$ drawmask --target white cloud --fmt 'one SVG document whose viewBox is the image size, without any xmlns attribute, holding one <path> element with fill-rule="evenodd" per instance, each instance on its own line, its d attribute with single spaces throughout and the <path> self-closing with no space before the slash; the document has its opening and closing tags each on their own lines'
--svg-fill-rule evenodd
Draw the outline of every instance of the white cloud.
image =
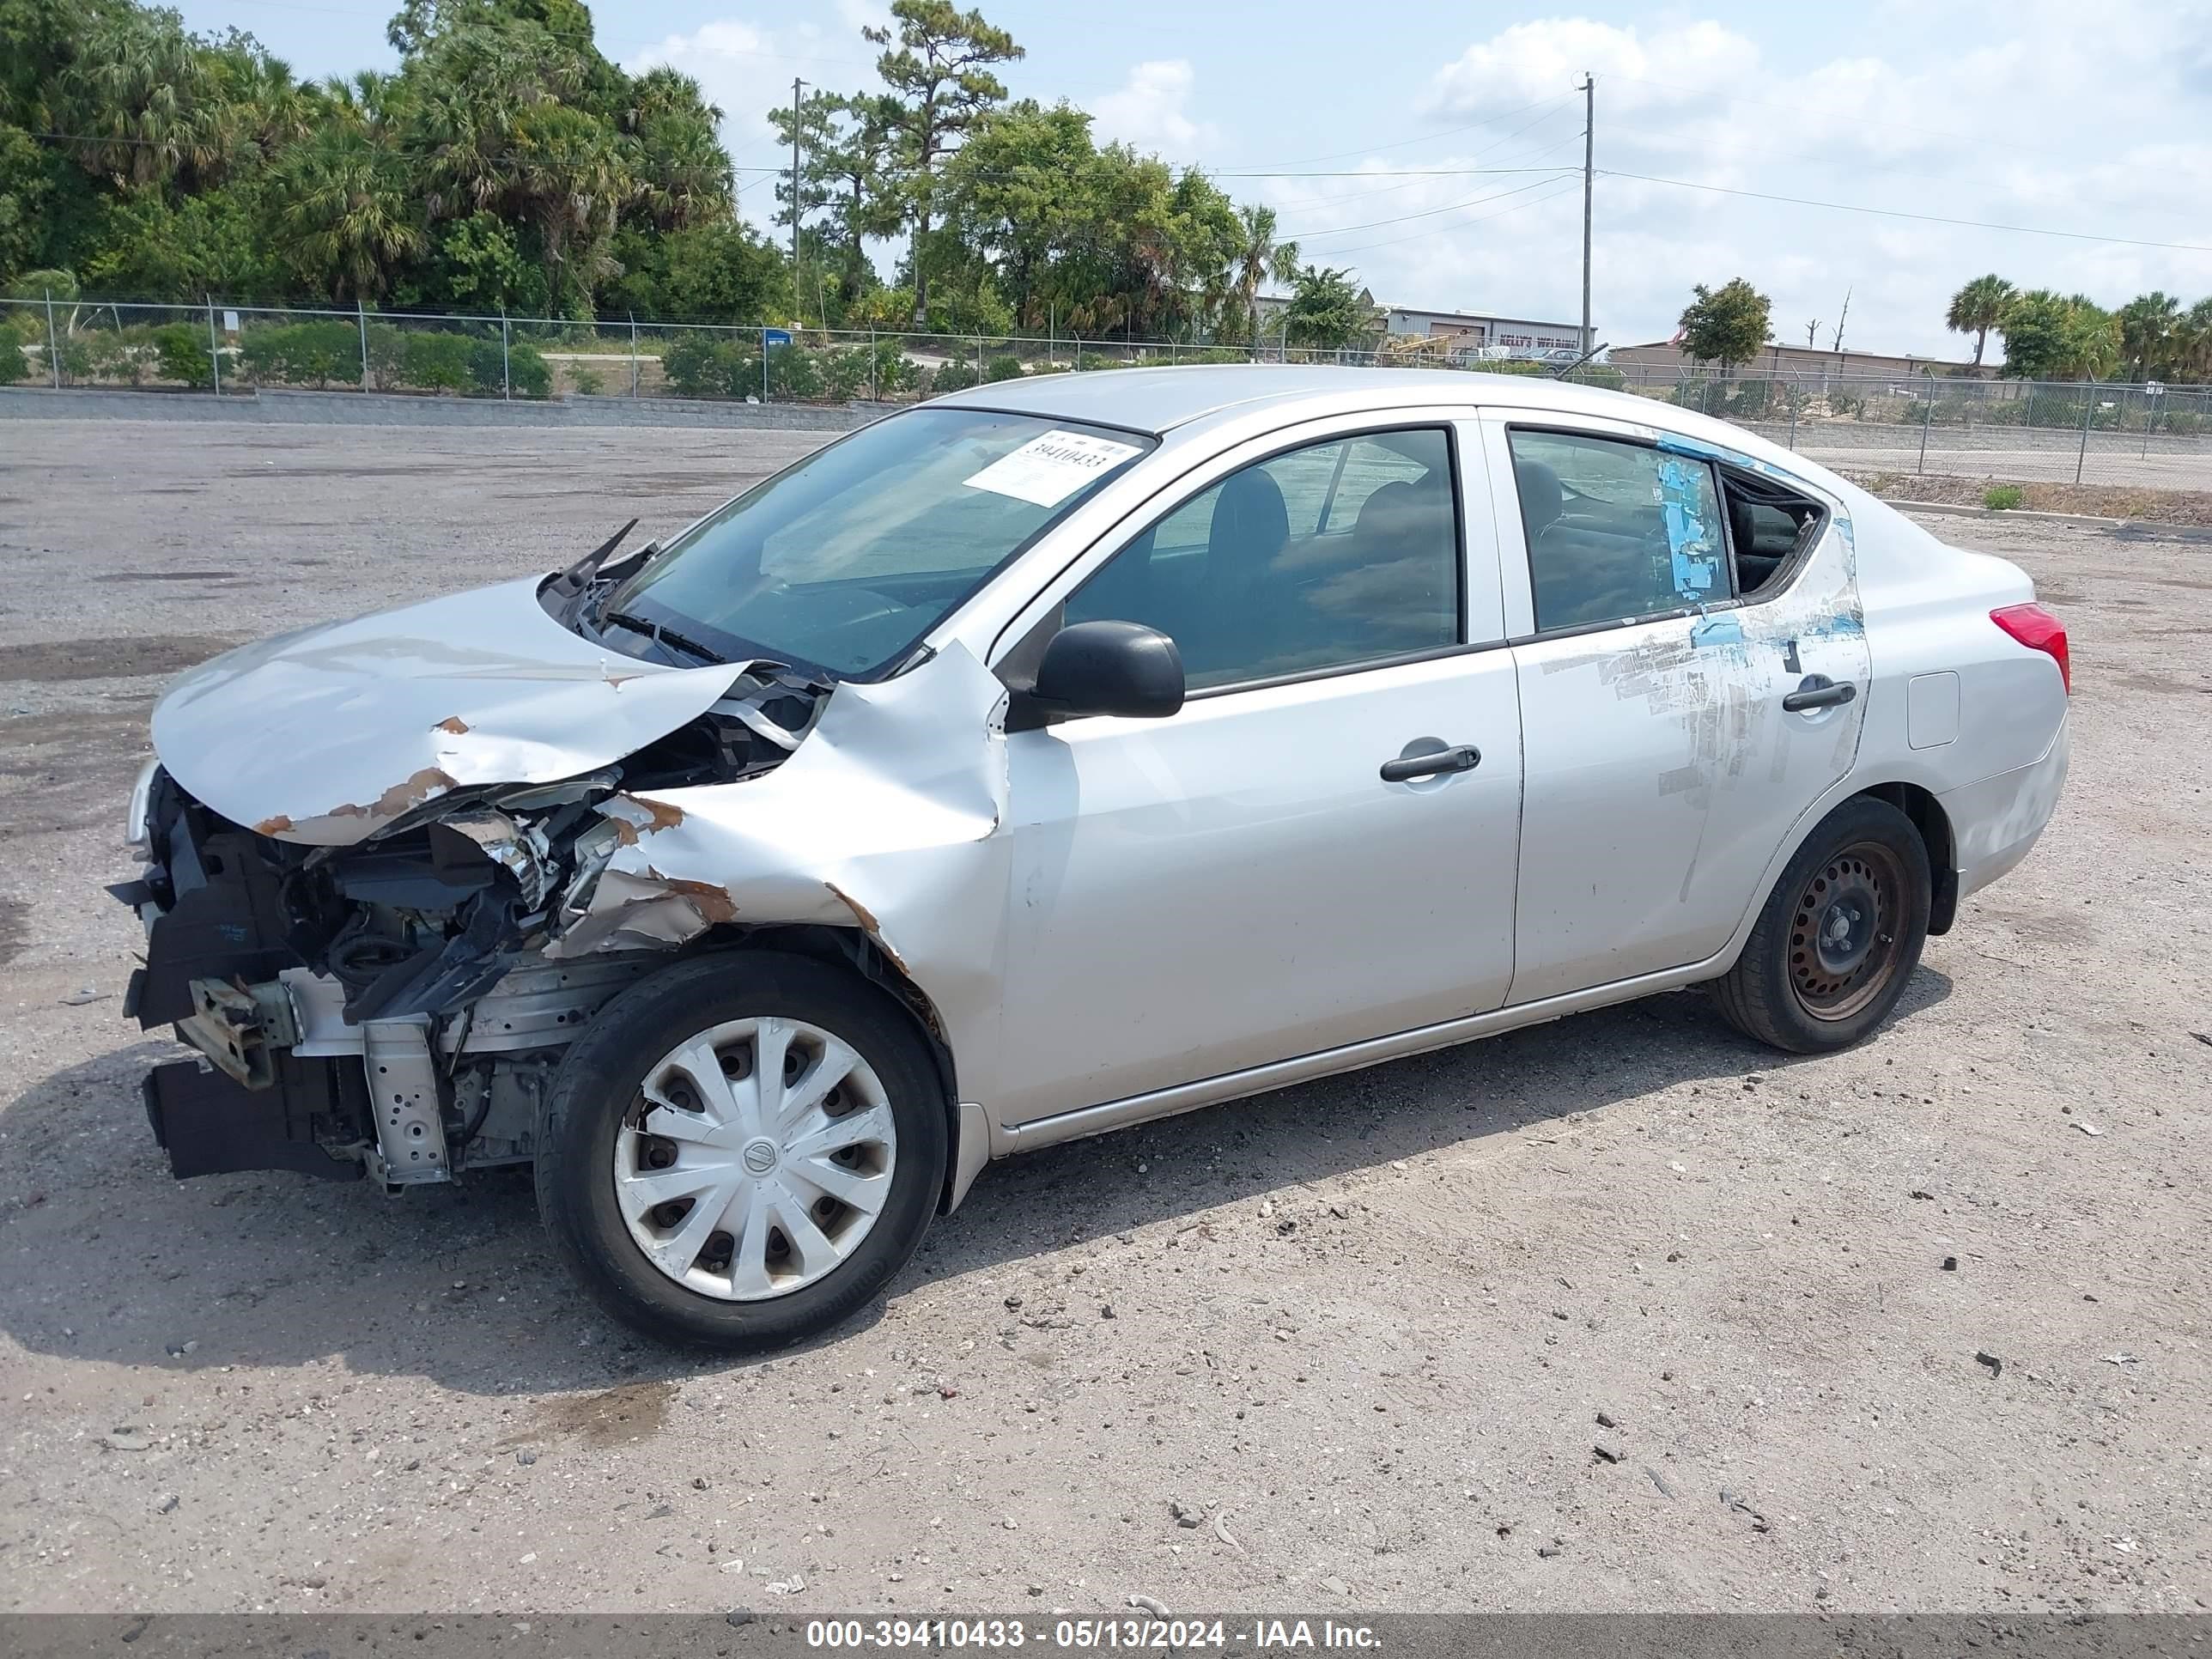
<svg viewBox="0 0 2212 1659">
<path fill-rule="evenodd" d="M 863 28 L 888 28 L 892 21 L 889 5 L 878 0 L 836 0 L 836 12 L 846 33 L 855 36 Z"/>
<path fill-rule="evenodd" d="M 1415 106 L 1454 133 L 1451 156 L 1400 150 L 1361 164 L 1377 179 L 1270 180 L 1262 187 L 1310 259 L 1353 266 L 1385 301 L 1574 319 L 1579 307 L 1583 71 L 1596 75 L 1598 168 L 1771 195 L 1891 207 L 1929 216 L 2206 244 L 2212 234 L 2197 204 L 2212 198 L 2212 76 L 2183 46 L 2206 35 L 2154 0 L 2117 0 L 2099 20 L 2095 52 L 2070 49 L 2082 25 L 2058 0 L 2020 0 L 1992 20 L 1984 45 L 1961 51 L 1923 32 L 1937 26 L 1900 7 L 1832 53 L 1794 56 L 1716 21 L 1684 21 L 1641 29 L 1570 17 L 1518 23 L 1472 44 L 1431 76 Z M 1846 345 L 1965 354 L 1940 323 L 1948 293 L 1966 278 L 1995 268 L 2024 285 L 2083 289 L 2112 305 L 2150 285 L 2195 297 L 2212 292 L 2212 255 L 2022 235 L 1832 210 L 1601 175 L 1597 193 L 1594 310 L 1601 337 L 1620 344 L 1668 335 L 1693 283 L 1744 276 L 1772 297 L 1776 335 L 1798 342 L 1815 318 L 1827 340 L 1847 288 L 1852 292 Z M 1406 179 L 1395 169 L 1551 167 L 1561 172 Z"/>
<path fill-rule="evenodd" d="M 1188 59 L 1146 61 L 1133 66 L 1121 88 L 1091 102 L 1094 131 L 1101 141 L 1127 142 L 1142 151 L 1158 152 L 1171 161 L 1191 161 L 1218 136 L 1212 125 L 1194 119 L 1188 111 L 1197 77 Z"/>
</svg>

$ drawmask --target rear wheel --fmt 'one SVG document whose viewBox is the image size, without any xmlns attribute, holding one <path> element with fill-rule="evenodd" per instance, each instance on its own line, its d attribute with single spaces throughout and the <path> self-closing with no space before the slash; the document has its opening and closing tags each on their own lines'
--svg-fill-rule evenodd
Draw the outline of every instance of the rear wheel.
<svg viewBox="0 0 2212 1659">
<path fill-rule="evenodd" d="M 1788 1052 L 1814 1053 L 1844 1048 L 1863 1039 L 1889 1016 L 1919 960 L 1926 936 L 1931 883 L 1925 847 L 1910 819 L 1887 803 L 1862 796 L 1840 805 L 1810 836 L 1777 882 L 1734 969 L 1711 988 L 1723 1016 L 1743 1033 Z"/>
<path fill-rule="evenodd" d="M 595 1299 L 617 1318 L 661 1340 L 736 1352 L 770 1347 L 814 1334 L 858 1310 L 905 1264 L 922 1239 L 943 1182 L 950 1144 L 943 1091 L 933 1066 L 902 1014 L 877 988 L 823 963 L 768 952 L 738 952 L 702 958 L 637 985 L 611 1003 L 566 1056 L 550 1096 L 536 1174 L 541 1213 L 556 1248 Z"/>
</svg>

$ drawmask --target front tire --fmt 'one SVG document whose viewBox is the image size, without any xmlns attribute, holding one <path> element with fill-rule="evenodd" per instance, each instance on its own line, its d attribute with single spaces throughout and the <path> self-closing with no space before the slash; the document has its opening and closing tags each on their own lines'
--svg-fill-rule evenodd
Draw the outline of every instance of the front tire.
<svg viewBox="0 0 2212 1659">
<path fill-rule="evenodd" d="M 637 984 L 611 1002 L 564 1057 L 548 1099 L 535 1173 L 540 1214 L 556 1252 L 593 1299 L 612 1316 L 659 1340 L 735 1353 L 774 1348 L 821 1333 L 860 1310 L 913 1256 L 933 1215 L 950 1153 L 946 1105 L 938 1072 L 903 1013 L 878 989 L 832 965 L 774 951 L 739 951 L 701 957 Z"/>
<path fill-rule="evenodd" d="M 1912 823 L 1893 805 L 1871 797 L 1856 797 L 1840 805 L 1807 839 L 1776 884 L 1734 969 L 1712 985 L 1715 1003 L 1724 1018 L 1742 1033 L 1789 1053 L 1831 1052 L 1860 1042 L 1889 1017 L 1918 962 L 1926 939 L 1932 883 L 1925 846 Z"/>
</svg>

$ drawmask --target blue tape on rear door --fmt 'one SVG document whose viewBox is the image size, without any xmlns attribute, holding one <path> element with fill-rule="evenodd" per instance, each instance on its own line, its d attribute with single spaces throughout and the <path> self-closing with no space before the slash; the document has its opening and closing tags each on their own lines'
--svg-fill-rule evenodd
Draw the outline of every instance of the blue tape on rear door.
<svg viewBox="0 0 2212 1659">
<path fill-rule="evenodd" d="M 1673 586 L 1679 595 L 1694 600 L 1711 592 L 1719 578 L 1720 551 L 1712 527 L 1706 523 L 1705 493 L 1698 489 L 1700 480 L 1709 482 L 1711 475 L 1705 466 L 1668 457 L 1661 459 L 1658 471 L 1662 507 L 1672 562 Z"/>
</svg>

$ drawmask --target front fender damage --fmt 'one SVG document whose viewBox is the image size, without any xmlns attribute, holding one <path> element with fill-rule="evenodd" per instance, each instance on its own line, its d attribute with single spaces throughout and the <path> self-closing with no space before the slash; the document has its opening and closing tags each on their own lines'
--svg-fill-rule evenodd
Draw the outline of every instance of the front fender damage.
<svg viewBox="0 0 2212 1659">
<path fill-rule="evenodd" d="M 811 731 L 780 766 L 738 787 L 692 787 L 616 794 L 599 806 L 603 823 L 578 839 L 580 866 L 564 895 L 547 957 L 557 960 L 602 951 L 678 947 L 715 926 L 816 925 L 860 929 L 930 1001 L 949 1048 L 962 1058 L 963 1093 L 975 1093 L 965 1068 L 993 1051 L 987 1024 L 995 1018 L 1007 875 L 1005 688 L 965 649 L 953 645 L 910 672 L 878 684 L 842 684 L 827 699 Z"/>
<path fill-rule="evenodd" d="M 304 1135 L 331 1158 L 357 1158 L 388 1180 L 447 1179 L 452 1170 L 530 1157 L 536 1100 L 560 1051 L 617 991 L 661 956 L 760 929 L 828 927 L 873 943 L 856 955 L 897 987 L 958 1067 L 958 1094 L 972 1102 L 990 1085 L 1007 881 L 1005 689 L 969 653 L 954 645 L 888 681 L 823 685 L 763 664 L 730 671 L 729 691 L 692 722 L 586 774 L 550 781 L 465 785 L 412 805 L 351 846 L 306 845 L 215 813 L 172 779 L 155 775 L 144 877 L 113 889 L 149 923 L 147 966 L 135 980 L 129 1008 L 149 1028 L 170 1023 L 227 1078 L 193 1083 L 192 1123 L 258 1115 L 253 1145 L 224 1144 L 204 1168 L 292 1167 Z M 424 1161 L 358 1093 L 361 1074 L 382 1102 L 403 1047 L 421 1099 L 453 1157 Z M 344 1092 L 291 1109 L 301 1064 L 355 1073 Z M 281 1115 L 259 1109 L 271 1088 L 288 1097 Z M 967 1148 L 980 1113 L 964 1107 L 961 1145 Z M 402 1152 L 432 1167 L 396 1174 Z M 173 1094 L 188 1066 L 162 1068 Z"/>
</svg>

